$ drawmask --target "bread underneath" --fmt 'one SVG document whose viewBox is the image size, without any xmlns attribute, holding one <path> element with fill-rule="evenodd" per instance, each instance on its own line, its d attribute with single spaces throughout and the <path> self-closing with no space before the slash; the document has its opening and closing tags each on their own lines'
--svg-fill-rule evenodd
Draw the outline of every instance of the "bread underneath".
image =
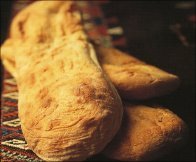
<svg viewBox="0 0 196 162">
<path fill-rule="evenodd" d="M 106 48 L 102 46 L 96 46 L 96 50 L 99 61 L 103 69 L 107 74 L 117 89 L 122 98 L 127 99 L 136 99 L 138 100 L 143 99 L 147 99 L 164 95 L 168 94 L 175 90 L 179 85 L 179 78 L 175 75 L 171 74 L 151 65 L 149 65 L 138 59 L 132 56 L 118 50 L 114 48 Z"/>
<path fill-rule="evenodd" d="M 122 161 L 145 161 L 154 160 L 182 146 L 186 139 L 187 132 L 187 128 L 184 122 L 179 117 L 169 110 L 165 108 L 159 107 L 152 107 L 139 104 L 137 105 L 132 104 L 128 103 L 125 103 L 125 109 L 124 116 L 121 128 L 116 136 L 112 141 L 106 148 L 104 152 L 105 155 L 110 158 Z"/>
</svg>

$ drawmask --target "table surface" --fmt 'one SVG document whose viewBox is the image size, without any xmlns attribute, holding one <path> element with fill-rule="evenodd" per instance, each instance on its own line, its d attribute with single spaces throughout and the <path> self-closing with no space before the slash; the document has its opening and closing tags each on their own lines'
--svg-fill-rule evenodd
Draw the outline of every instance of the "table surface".
<svg viewBox="0 0 196 162">
<path fill-rule="evenodd" d="M 195 17 L 194 12 L 195 10 L 193 1 L 184 2 L 182 1 L 162 1 L 158 2 L 154 1 L 147 2 L 143 1 L 116 1 L 101 4 L 100 6 L 108 29 L 104 29 L 111 35 L 107 37 L 102 41 L 111 42 L 106 39 L 110 39 L 113 45 L 122 50 L 126 51 L 148 63 L 159 67 L 167 71 L 175 74 L 179 76 L 181 80 L 181 85 L 178 90 L 169 95 L 141 102 L 146 103 L 156 103 L 168 107 L 182 118 L 187 124 L 189 128 L 189 138 L 184 148 L 162 158 L 158 161 L 195 161 L 195 40 L 194 36 L 195 32 Z M 1 2 L 1 12 L 4 14 L 1 14 L 1 44 L 6 37 L 7 27 L 9 23 L 10 11 L 11 4 L 5 1 Z M 97 160 L 110 161 L 101 155 L 97 155 L 87 160 L 88 161 L 99 161 Z M 118 29 L 112 35 L 109 32 L 113 29 Z M 98 25 L 100 23 L 100 19 L 94 19 Z"/>
</svg>

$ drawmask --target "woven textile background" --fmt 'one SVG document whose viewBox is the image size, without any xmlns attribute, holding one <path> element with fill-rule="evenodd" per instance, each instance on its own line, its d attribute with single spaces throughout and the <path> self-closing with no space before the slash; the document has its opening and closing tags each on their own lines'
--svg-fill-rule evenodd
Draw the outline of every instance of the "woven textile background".
<svg viewBox="0 0 196 162">
<path fill-rule="evenodd" d="M 14 78 L 6 71 L 4 71 L 3 91 L 2 95 L 1 114 L 2 120 L 1 125 L 2 129 L 1 150 L 1 161 L 41 161 L 28 147 L 23 136 L 20 125 L 20 121 L 18 117 L 18 113 L 17 104 L 18 95 L 17 86 Z M 107 5 L 107 1 L 102 2 L 98 2 L 90 1 L 92 2 L 82 1 L 77 1 L 79 7 L 82 12 L 84 21 L 84 25 L 87 32 L 90 38 L 101 43 L 106 46 L 112 46 L 112 45 L 120 47 L 126 47 L 126 41 L 123 36 L 123 32 L 122 28 L 118 24 L 118 19 L 114 17 L 104 18 L 104 14 L 102 10 L 102 5 Z M 33 1 L 18 1 L 14 2 L 12 15 L 14 16 L 16 13 L 29 4 Z"/>
</svg>

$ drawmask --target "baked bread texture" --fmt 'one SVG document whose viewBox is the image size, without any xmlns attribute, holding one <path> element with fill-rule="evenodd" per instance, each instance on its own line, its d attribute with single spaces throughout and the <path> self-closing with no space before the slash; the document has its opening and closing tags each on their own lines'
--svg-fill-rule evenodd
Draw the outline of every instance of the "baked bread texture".
<svg viewBox="0 0 196 162">
<path fill-rule="evenodd" d="M 168 73 L 153 66 L 147 64 L 138 59 L 112 48 L 107 48 L 100 46 L 95 46 L 95 50 L 89 42 L 81 24 L 80 14 L 74 11 L 73 2 L 69 1 L 40 1 L 34 3 L 23 10 L 14 18 L 10 31 L 10 35 L 1 48 L 1 55 L 4 65 L 8 70 L 16 79 L 19 91 L 19 115 L 21 122 L 22 130 L 29 147 L 41 158 L 47 161 L 81 161 L 103 150 L 108 143 L 111 142 L 104 151 L 105 155 L 111 158 L 125 161 L 148 160 L 155 159 L 168 152 L 174 147 L 180 146 L 184 142 L 186 131 L 186 127 L 183 121 L 169 110 L 161 108 L 152 108 L 148 106 L 140 105 L 126 104 L 123 124 L 119 132 L 113 140 L 112 139 L 119 129 L 123 112 L 121 101 L 115 89 L 108 78 L 104 73 L 105 71 L 123 98 L 128 99 L 146 99 L 163 95 L 175 90 L 179 84 L 179 80 L 177 76 Z"/>
<path fill-rule="evenodd" d="M 143 99 L 147 99 L 155 97 L 158 97 L 163 95 L 168 94 L 176 89 L 179 85 L 179 78 L 175 75 L 171 74 L 151 65 L 149 65 L 134 57 L 118 50 L 113 48 L 106 48 L 102 46 L 96 46 L 96 50 L 99 61 L 103 69 L 107 74 L 117 89 L 121 97 L 125 99 L 136 99 L 138 100 Z"/>
<path fill-rule="evenodd" d="M 179 86 L 180 82 L 179 77 L 175 75 L 164 71 L 154 66 L 149 65 L 134 57 L 118 50 L 114 48 L 108 48 L 101 46 L 96 46 L 96 53 L 100 64 L 102 68 L 108 76 L 117 89 L 121 97 L 125 99 L 135 99 L 139 100 L 144 99 L 149 99 L 155 97 L 159 97 L 170 93 L 175 90 Z M 5 66 L 12 75 L 16 77 L 15 66 L 15 62 L 13 54 L 15 49 L 12 40 L 7 40 L 4 44 L 2 51 L 2 55 Z"/>
<path fill-rule="evenodd" d="M 15 17 L 11 26 L 10 33 L 10 37 L 6 41 L 1 52 L 4 64 L 11 74 L 16 77 L 15 66 L 14 54 L 17 47 L 13 46 L 18 39 L 25 41 L 36 43 L 50 42 L 59 37 L 65 37 L 65 36 L 74 38 L 74 31 L 79 31 L 83 26 L 74 26 L 74 21 L 80 20 L 80 15 L 76 12 L 72 12 L 76 18 L 73 20 L 71 14 L 65 14 L 65 12 L 73 10 L 73 2 L 69 1 L 64 2 L 60 1 L 49 1 L 45 2 L 41 1 L 32 4 L 27 8 L 23 10 Z M 168 94 L 176 89 L 179 85 L 179 78 L 175 75 L 166 72 L 154 66 L 149 65 L 138 59 L 132 56 L 113 48 L 106 48 L 102 46 L 95 46 L 96 53 L 100 64 L 103 69 L 107 74 L 112 82 L 118 90 L 121 96 L 126 99 L 147 99 L 164 95 Z M 77 32 L 78 35 L 80 33 L 80 37 L 85 37 L 87 36 L 81 33 L 81 32 Z"/>
<path fill-rule="evenodd" d="M 73 34 L 79 31 L 84 32 L 81 30 L 83 27 L 79 25 L 74 25 L 81 19 L 79 14 L 78 11 L 74 10 L 74 1 L 69 1 L 69 0 L 65 2 L 61 1 L 46 1 L 48 2 L 41 1 L 33 3 L 27 7 L 23 9 L 20 13 L 16 15 L 12 22 L 10 29 L 10 38 L 15 39 L 20 39 L 31 42 L 40 42 L 38 43 L 44 42 L 53 41 L 55 38 L 65 36 L 73 36 Z M 75 17 L 73 20 L 73 16 Z"/>
<path fill-rule="evenodd" d="M 10 32 L 10 36 L 5 42 L 1 51 L 1 55 L 3 59 L 3 63 L 12 75 L 16 77 L 17 74 L 15 70 L 15 49 L 16 49 L 15 45 L 16 40 L 20 40 L 27 41 L 32 43 L 38 43 L 53 42 L 56 38 L 63 37 L 70 37 L 70 39 L 78 36 L 79 39 L 87 37 L 82 30 L 82 25 L 73 25 L 80 19 L 80 15 L 76 11 L 71 13 L 76 17 L 73 20 L 69 12 L 73 11 L 73 2 L 69 1 L 64 2 L 60 1 L 41 1 L 34 3 L 23 10 L 15 17 L 11 26 Z M 179 84 L 179 78 L 175 75 L 166 72 L 156 67 L 149 65 L 130 55 L 128 55 L 116 49 L 112 48 L 107 48 L 100 46 L 95 46 L 96 53 L 99 60 L 101 66 L 117 89 L 121 96 L 126 99 L 147 99 L 164 95 L 168 94 L 177 88 Z M 98 65 L 97 59 L 92 56 L 93 60 Z"/>
<path fill-rule="evenodd" d="M 118 50 L 114 48 L 108 48 L 101 46 L 96 46 L 96 53 L 100 64 L 102 68 L 108 76 L 117 89 L 121 97 L 125 99 L 135 99 L 139 100 L 144 99 L 149 99 L 155 97 L 159 97 L 170 93 L 175 90 L 179 86 L 180 82 L 178 76 L 172 74 L 164 71 L 154 66 L 149 65 L 134 57 Z M 16 77 L 15 66 L 15 62 L 13 54 L 14 54 L 14 50 L 13 39 L 11 40 L 7 40 L 4 44 L 2 51 L 2 57 L 4 57 L 4 65 L 12 75 Z"/>
<path fill-rule="evenodd" d="M 41 159 L 48 161 L 82 161 L 92 155 L 99 153 L 112 139 L 120 127 L 123 111 L 121 100 L 116 90 L 106 77 L 97 62 L 93 47 L 88 41 L 82 27 L 80 17 L 78 14 L 71 10 L 71 5 L 69 1 L 40 1 L 34 3 L 17 15 L 12 24 L 10 37 L 7 43 L 12 43 L 12 48 L 17 47 L 14 49 L 15 71 L 14 69 L 19 92 L 18 107 L 19 116 L 23 133 L 28 145 Z M 61 19 L 67 23 L 66 29 L 59 26 L 54 28 L 50 27 L 57 24 L 49 24 L 46 29 L 50 29 L 54 30 L 58 27 L 63 33 L 53 36 L 54 33 L 46 32 L 41 33 L 37 30 L 46 22 L 41 21 L 44 16 L 52 16 Z M 2 57 L 5 64 L 5 57 Z M 40 16 L 35 19 L 35 15 Z M 4 47 L 5 43 L 2 47 L 2 52 Z M 25 26 L 23 21 L 26 22 Z"/>
<path fill-rule="evenodd" d="M 121 128 L 116 136 L 112 141 L 106 148 L 104 151 L 105 155 L 110 158 L 123 161 L 145 161 L 154 160 L 162 156 L 183 145 L 186 139 L 187 135 L 187 128 L 185 124 L 179 117 L 169 110 L 165 108 L 159 107 L 153 107 L 137 104 L 125 103 L 125 109 L 124 116 Z"/>
</svg>

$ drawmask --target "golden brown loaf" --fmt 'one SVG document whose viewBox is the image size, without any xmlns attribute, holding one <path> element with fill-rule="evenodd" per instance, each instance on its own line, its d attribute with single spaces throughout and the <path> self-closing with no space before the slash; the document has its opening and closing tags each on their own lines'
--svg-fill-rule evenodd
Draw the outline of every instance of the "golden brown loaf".
<svg viewBox="0 0 196 162">
<path fill-rule="evenodd" d="M 79 31 L 83 26 L 74 26 L 72 21 L 76 21 L 81 18 L 78 13 L 74 13 L 76 20 L 72 19 L 70 14 L 65 14 L 66 10 L 72 10 L 70 1 L 66 1 L 66 3 L 59 1 L 54 2 L 52 1 L 47 1 L 47 3 L 43 1 L 43 2 L 34 3 L 27 8 L 20 12 L 15 18 L 11 26 L 10 34 L 10 38 L 4 44 L 1 54 L 2 55 L 4 64 L 9 71 L 16 77 L 15 66 L 15 60 L 14 51 L 16 47 L 14 45 L 16 40 L 18 39 L 34 43 L 46 42 L 50 42 L 59 37 L 65 36 L 74 38 L 73 33 L 77 30 Z M 179 83 L 179 78 L 162 70 L 150 65 L 148 65 L 138 59 L 117 50 L 113 48 L 105 48 L 100 46 L 96 46 L 96 50 L 99 61 L 103 69 L 108 75 L 111 80 L 119 92 L 122 97 L 128 99 L 146 99 L 163 95 L 167 94 L 174 90 L 178 87 Z M 76 32 L 79 33 L 80 37 L 87 37 L 82 33 Z"/>
<path fill-rule="evenodd" d="M 11 25 L 10 34 L 10 38 L 15 39 L 21 39 L 26 41 L 37 42 L 43 42 L 52 41 L 56 38 L 64 36 L 69 36 L 73 37 L 73 34 L 78 34 L 83 37 L 87 36 L 85 35 L 84 35 L 82 30 L 82 26 L 78 25 L 74 25 L 80 21 L 80 14 L 76 11 L 72 12 L 73 10 L 73 6 L 74 6 L 72 1 L 65 1 L 67 2 L 59 1 L 40 1 L 38 2 L 33 3 L 26 8 L 21 11 L 14 19 Z M 73 20 L 73 16 L 75 17 Z"/>
<path fill-rule="evenodd" d="M 36 2 L 17 15 L 12 25 L 12 30 L 17 30 L 11 33 L 9 40 L 15 48 L 14 52 L 16 72 L 16 78 L 19 91 L 19 97 L 18 106 L 19 116 L 23 133 L 28 145 L 38 156 L 47 161 L 80 161 L 84 160 L 90 156 L 101 151 L 114 136 L 120 127 L 123 110 L 121 100 L 113 86 L 107 79 L 97 63 L 93 48 L 88 42 L 80 24 L 80 19 L 78 15 L 71 11 L 69 3 L 61 1 L 61 2 L 52 1 L 52 2 L 43 1 L 41 2 Z M 42 34 L 37 31 L 39 24 L 44 16 L 52 16 L 63 20 L 68 23 L 65 29 L 60 28 L 60 31 L 65 32 L 54 38 L 51 36 L 46 37 L 44 29 Z M 32 15 L 40 15 L 37 19 Z M 53 15 L 48 15 L 47 13 L 52 12 Z M 52 24 L 49 24 L 48 28 L 49 30 Z M 24 26 L 23 20 L 27 23 Z"/>
<path fill-rule="evenodd" d="M 157 108 L 141 105 L 137 105 L 126 103 L 125 108 L 124 116 L 121 129 L 114 139 L 112 141 L 106 148 L 104 152 L 105 155 L 113 159 L 124 161 L 145 161 L 154 160 L 159 157 L 182 145 L 186 138 L 186 131 L 187 129 L 185 123 L 176 115 L 167 109 L 160 107 L 155 107 Z"/>
<path fill-rule="evenodd" d="M 71 1 L 40 1 L 33 4 L 19 13 L 13 21 L 10 32 L 10 36 L 3 45 L 1 49 L 1 55 L 5 66 L 16 78 L 19 90 L 19 115 L 21 122 L 23 132 L 29 146 L 38 156 L 47 161 L 60 161 L 64 160 L 71 161 L 81 161 L 92 155 L 101 151 L 113 137 L 120 126 L 122 115 L 122 105 L 118 95 L 113 87 L 100 68 L 93 48 L 88 41 L 80 23 L 80 14 L 73 12 Z M 153 159 L 167 151 L 172 144 L 175 146 L 179 144 L 183 138 L 185 126 L 182 120 L 168 110 L 162 109 L 154 109 L 140 105 L 128 105 L 126 111 L 124 122 L 120 132 L 113 141 L 106 149 L 105 154 L 109 157 L 121 160 L 138 160 Z M 144 99 L 162 95 L 168 93 L 176 88 L 179 83 L 179 79 L 174 75 L 165 72 L 155 67 L 148 65 L 137 59 L 112 48 L 96 47 L 101 65 L 124 98 L 135 99 Z"/>
<path fill-rule="evenodd" d="M 18 47 L 14 47 L 15 41 L 19 39 L 25 41 L 36 43 L 41 43 L 53 41 L 54 39 L 65 36 L 75 38 L 78 34 L 81 37 L 86 37 L 86 35 L 81 32 L 78 32 L 73 36 L 74 31 L 79 31 L 83 26 L 74 26 L 73 22 L 80 19 L 80 15 L 74 12 L 75 20 L 73 20 L 70 14 L 65 14 L 66 11 L 72 10 L 70 1 L 66 1 L 66 3 L 59 1 L 54 2 L 52 1 L 48 1 L 47 2 L 41 1 L 43 2 L 34 3 L 27 8 L 20 12 L 15 18 L 11 26 L 10 34 L 10 38 L 4 44 L 1 54 L 2 55 L 4 64 L 11 73 L 16 77 L 15 66 L 15 61 L 14 50 Z M 106 48 L 99 46 L 96 47 L 97 56 L 99 57 L 99 61 L 104 71 L 106 72 L 113 83 L 118 90 L 121 96 L 126 99 L 146 99 L 163 95 L 167 94 L 174 90 L 178 87 L 179 83 L 179 79 L 177 76 L 168 73 L 153 66 L 148 65 L 132 56 L 128 55 L 113 48 Z"/>
<path fill-rule="evenodd" d="M 154 66 L 146 64 L 140 60 L 130 55 L 128 55 L 116 49 L 112 48 L 107 48 L 100 46 L 96 48 L 96 52 L 99 59 L 99 62 L 104 71 L 105 71 L 112 82 L 118 90 L 121 96 L 126 99 L 147 99 L 155 97 L 158 97 L 163 95 L 168 94 L 176 89 L 179 85 L 179 79 L 177 76 L 164 71 Z M 7 40 L 4 44 L 2 51 L 2 56 L 4 59 L 4 64 L 11 74 L 16 77 L 15 67 L 15 63 L 13 55 L 14 53 L 14 49 L 13 40 Z"/>
<path fill-rule="evenodd" d="M 7 39 L 3 44 L 1 47 L 0 52 L 1 58 L 0 56 L 2 63 L 3 61 L 3 64 L 7 71 L 15 78 L 17 77 L 16 69 L 15 56 L 14 58 L 15 49 L 17 44 L 12 40 L 11 39 Z"/>
<path fill-rule="evenodd" d="M 166 72 L 154 66 L 147 64 L 132 56 L 113 48 L 105 48 L 101 46 L 96 46 L 96 50 L 99 61 L 103 69 L 107 74 L 115 86 L 118 90 L 122 98 L 129 99 L 147 99 L 164 95 L 169 93 L 176 89 L 179 85 L 179 78 L 175 75 Z"/>
</svg>

